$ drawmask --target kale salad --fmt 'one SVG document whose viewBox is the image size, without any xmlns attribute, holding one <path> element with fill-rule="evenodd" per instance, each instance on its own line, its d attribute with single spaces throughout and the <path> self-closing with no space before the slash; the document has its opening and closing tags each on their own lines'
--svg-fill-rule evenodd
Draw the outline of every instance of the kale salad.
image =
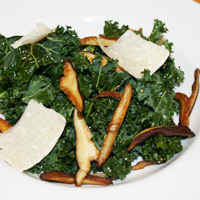
<svg viewBox="0 0 200 200">
<path fill-rule="evenodd" d="M 175 87 L 179 86 L 184 79 L 184 72 L 177 68 L 173 59 L 170 55 L 164 64 L 151 76 L 149 70 L 143 70 L 144 77 L 137 79 L 125 71 L 114 71 L 117 67 L 117 60 L 107 59 L 107 64 L 102 69 L 101 64 L 103 52 L 99 46 L 87 45 L 81 45 L 78 33 L 69 26 L 64 27 L 58 26 L 54 31 L 40 41 L 34 44 L 27 44 L 14 49 L 11 45 L 22 36 L 15 36 L 8 38 L 0 34 L 0 111 L 13 126 L 21 117 L 29 101 L 33 99 L 43 104 L 45 107 L 53 109 L 64 116 L 67 122 L 64 130 L 56 145 L 48 155 L 40 162 L 27 171 L 37 174 L 50 171 L 59 171 L 65 173 L 75 174 L 78 170 L 76 158 L 76 136 L 73 123 L 73 114 L 74 106 L 60 89 L 60 79 L 63 75 L 63 70 L 64 62 L 68 60 L 75 63 L 74 68 L 78 77 L 79 88 L 85 102 L 84 116 L 88 126 L 93 134 L 92 140 L 94 141 L 97 148 L 101 149 L 107 131 L 106 129 L 119 102 L 118 100 L 110 97 L 98 98 L 94 100 L 94 97 L 103 91 L 110 91 L 123 92 L 125 84 L 128 83 L 132 85 L 132 97 L 124 120 L 118 133 L 113 146 L 112 152 L 103 166 L 98 168 L 95 161 L 91 163 L 91 171 L 95 173 L 102 172 L 106 174 L 106 177 L 110 177 L 123 180 L 131 171 L 131 163 L 139 157 L 146 161 L 157 163 L 162 163 L 170 159 L 183 148 L 181 142 L 182 137 L 178 136 L 165 137 L 161 136 L 154 137 L 143 142 L 135 146 L 131 151 L 126 151 L 134 137 L 144 129 L 152 127 L 175 125 L 172 117 L 180 112 L 180 105 L 175 99 Z M 171 54 L 173 44 L 167 40 L 162 41 L 163 36 L 168 30 L 163 22 L 154 19 L 154 25 L 150 36 L 144 36 L 141 29 L 135 32 L 142 35 L 143 38 L 157 44 L 162 44 Z M 132 27 L 125 25 L 119 27 L 119 22 L 112 21 L 105 21 L 105 23 L 102 35 L 112 38 L 120 37 L 125 31 Z M 84 56 L 83 51 L 89 51 L 97 55 L 91 62 Z"/>
</svg>

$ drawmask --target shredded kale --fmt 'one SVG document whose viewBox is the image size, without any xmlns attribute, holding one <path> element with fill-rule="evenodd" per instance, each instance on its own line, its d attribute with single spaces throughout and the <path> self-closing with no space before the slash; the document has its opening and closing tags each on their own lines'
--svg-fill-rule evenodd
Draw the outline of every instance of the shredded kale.
<svg viewBox="0 0 200 200">
<path fill-rule="evenodd" d="M 102 51 L 97 47 L 93 46 L 84 47 L 85 50 L 90 50 L 94 53 L 98 54 L 91 63 L 80 51 L 84 49 L 80 46 L 78 34 L 68 26 L 66 28 L 58 26 L 55 31 L 39 42 L 33 45 L 29 44 L 13 49 L 11 45 L 14 41 L 18 40 L 21 36 L 16 36 L 9 38 L 0 35 L 0 110 L 5 116 L 8 121 L 13 125 L 19 120 L 28 102 L 32 98 L 48 107 L 53 109 L 64 116 L 68 122 L 62 135 L 53 149 L 42 161 L 28 171 L 38 174 L 48 171 L 55 170 L 68 173 L 76 173 L 78 169 L 76 161 L 75 150 L 75 134 L 72 115 L 74 107 L 63 92 L 60 91 L 60 79 L 63 75 L 63 66 L 66 59 L 70 60 L 74 62 L 73 66 L 77 73 L 81 93 L 85 101 L 85 119 L 93 134 L 93 140 L 99 149 L 102 147 L 107 131 L 106 129 L 118 104 L 117 100 L 105 97 L 99 98 L 94 101 L 93 97 L 99 93 L 106 90 L 122 92 L 126 83 L 130 83 L 133 88 L 132 99 L 125 118 L 116 138 L 111 155 L 102 168 L 98 169 L 94 161 L 92 164 L 91 172 L 103 171 L 109 177 L 116 179 L 124 179 L 131 170 L 131 162 L 139 156 L 146 160 L 160 163 L 171 158 L 176 153 L 182 150 L 181 137 L 156 137 L 148 140 L 137 146 L 129 152 L 126 151 L 133 138 L 141 131 L 149 127 L 170 125 L 174 124 L 172 118 L 175 113 L 179 113 L 179 105 L 174 99 L 175 94 L 174 88 L 180 84 L 184 78 L 184 74 L 180 69 L 175 67 L 174 59 L 169 57 L 163 66 L 155 73 L 151 76 L 149 70 L 144 70 L 144 77 L 140 79 L 136 79 L 126 72 L 117 72 L 114 70 L 117 66 L 117 60 L 108 59 L 107 66 L 101 67 L 101 55 Z M 103 35 L 107 37 L 119 37 L 130 27 L 123 25 L 120 29 L 118 22 L 110 21 L 105 21 L 104 31 Z M 157 44 L 162 38 L 162 34 L 167 32 L 165 24 L 156 19 L 154 25 L 152 32 L 149 37 L 143 37 Z M 171 53 L 173 44 L 166 40 L 162 43 Z"/>
</svg>

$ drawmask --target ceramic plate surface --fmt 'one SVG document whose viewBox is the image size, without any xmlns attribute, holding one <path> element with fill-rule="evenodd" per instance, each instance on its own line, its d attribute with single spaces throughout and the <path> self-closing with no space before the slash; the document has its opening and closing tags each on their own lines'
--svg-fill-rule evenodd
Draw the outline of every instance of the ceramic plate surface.
<svg viewBox="0 0 200 200">
<path fill-rule="evenodd" d="M 80 37 L 95 35 L 103 32 L 104 20 L 112 20 L 117 21 L 121 24 L 127 24 L 134 29 L 143 28 L 143 33 L 148 36 L 152 30 L 154 19 L 158 19 L 164 22 L 169 30 L 165 37 L 170 41 L 174 43 L 173 54 L 177 68 L 179 65 L 185 73 L 185 81 L 177 90 L 188 95 L 191 95 L 191 88 L 194 78 L 194 70 L 200 67 L 200 4 L 191 0 L 151 0 L 147 1 L 143 0 L 103 0 L 99 1 L 83 0 L 54 0 L 7 0 L 1 2 L 0 11 L 0 33 L 6 36 L 20 35 L 24 35 L 34 28 L 36 23 L 43 23 L 50 28 L 54 28 L 58 25 L 68 25 L 77 31 Z M 190 199 L 195 200 L 200 199 L 199 184 L 200 186 L 200 172 L 199 168 L 200 162 L 200 98 L 198 98 L 190 118 L 190 127 L 197 137 L 189 139 L 183 141 L 184 150 L 170 161 L 164 165 L 154 166 L 150 166 L 144 169 L 132 173 L 123 181 L 117 181 L 111 186 L 102 187 L 84 186 L 80 188 L 63 184 L 50 183 L 41 181 L 36 177 L 17 172 L 5 163 L 0 160 L 0 199 L 5 200 L 21 199 L 22 200 L 35 200 L 46 199 L 50 200 L 61 199 L 86 199 L 90 200 L 115 199 L 156 199 L 169 200 L 179 199 L 186 200 Z"/>
</svg>

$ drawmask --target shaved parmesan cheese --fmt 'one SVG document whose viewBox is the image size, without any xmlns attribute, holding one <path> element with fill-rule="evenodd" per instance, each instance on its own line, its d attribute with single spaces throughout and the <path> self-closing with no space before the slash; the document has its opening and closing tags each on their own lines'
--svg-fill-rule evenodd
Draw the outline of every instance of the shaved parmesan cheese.
<svg viewBox="0 0 200 200">
<path fill-rule="evenodd" d="M 118 64 L 133 76 L 136 78 L 140 78 L 144 75 L 141 72 L 145 69 L 149 69 L 151 75 L 159 69 L 164 63 L 168 57 L 170 52 L 166 49 L 149 41 L 147 41 L 134 33 L 133 31 L 129 30 L 127 30 L 117 41 L 108 47 L 104 47 L 101 43 L 99 39 L 98 40 L 100 46 L 105 53 L 111 58 L 119 60 Z"/>
<path fill-rule="evenodd" d="M 39 162 L 52 150 L 56 143 L 58 139 L 61 135 L 64 129 L 66 121 L 64 117 L 51 109 L 45 108 L 42 104 L 37 102 L 31 99 L 26 108 L 25 111 L 20 119 L 17 124 L 12 127 L 7 131 L 1 134 L 0 135 L 0 158 L 17 170 L 21 172 L 30 168 Z"/>
<path fill-rule="evenodd" d="M 50 29 L 43 24 L 39 23 L 37 25 L 36 23 L 36 28 L 34 29 L 25 36 L 24 36 L 17 41 L 14 42 L 11 46 L 14 48 L 18 48 L 18 47 L 23 45 L 26 44 L 30 43 L 33 44 L 39 41 L 45 37 L 52 32 L 53 32 L 54 29 Z"/>
</svg>

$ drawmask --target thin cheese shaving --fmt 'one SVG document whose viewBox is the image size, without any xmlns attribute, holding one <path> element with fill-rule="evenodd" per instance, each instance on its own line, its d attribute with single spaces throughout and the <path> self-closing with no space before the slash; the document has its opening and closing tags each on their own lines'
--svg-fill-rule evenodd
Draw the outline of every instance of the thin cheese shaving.
<svg viewBox="0 0 200 200">
<path fill-rule="evenodd" d="M 142 38 L 138 35 L 136 35 L 133 31 L 129 30 L 127 30 L 117 41 L 108 47 L 104 47 L 98 38 L 98 41 L 100 46 L 105 53 L 111 58 L 116 59 L 119 61 L 118 63 L 122 68 L 128 72 L 133 76 L 136 78 L 141 78 L 144 74 L 140 73 L 146 69 L 150 70 L 151 75 L 159 69 L 164 63 L 168 57 L 169 55 L 169 51 L 161 46 L 155 44 Z"/>
<path fill-rule="evenodd" d="M 50 29 L 43 24 L 42 23 L 38 23 L 37 25 L 36 23 L 36 28 L 32 29 L 27 35 L 22 37 L 18 40 L 14 42 L 11 46 L 14 48 L 18 48 L 18 47 L 23 45 L 26 44 L 30 43 L 33 44 L 39 41 L 44 38 L 49 34 L 52 32 L 53 32 L 54 29 Z"/>
<path fill-rule="evenodd" d="M 12 127 L 7 131 L 1 134 L 0 135 L 0 158 L 17 170 L 21 172 L 28 169 L 33 166 L 39 162 L 52 150 L 63 131 L 66 123 L 66 119 L 61 115 L 55 111 L 51 109 L 46 108 L 40 103 L 39 103 L 34 100 L 30 100 L 27 107 L 26 107 L 25 111 L 20 119 L 17 124 Z"/>
</svg>

